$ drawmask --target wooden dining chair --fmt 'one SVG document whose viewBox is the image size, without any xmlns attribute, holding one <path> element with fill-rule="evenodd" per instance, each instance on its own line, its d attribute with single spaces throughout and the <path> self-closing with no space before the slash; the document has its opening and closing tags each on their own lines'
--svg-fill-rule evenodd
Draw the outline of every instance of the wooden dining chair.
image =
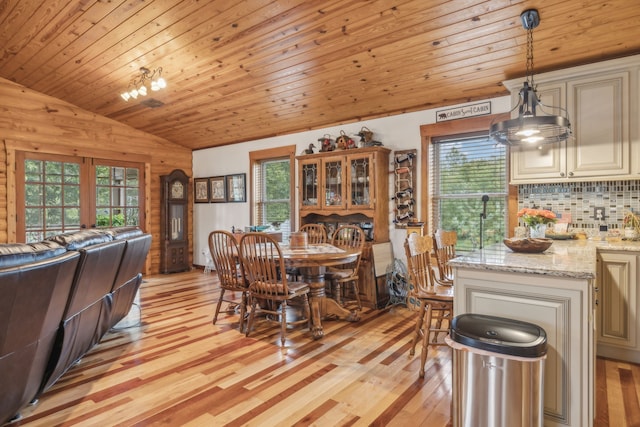
<svg viewBox="0 0 640 427">
<path fill-rule="evenodd" d="M 300 227 L 299 231 L 307 233 L 308 237 L 308 244 L 317 244 L 326 243 L 328 239 L 326 227 L 322 224 L 308 223 L 310 224 L 305 224 Z"/>
<path fill-rule="evenodd" d="M 321 224 L 312 223 L 308 223 L 301 226 L 299 230 L 301 232 L 307 232 L 307 240 L 308 244 L 321 244 L 327 242 L 327 231 L 325 226 Z M 301 281 L 301 276 L 300 269 L 295 267 L 287 267 L 287 273 L 290 280 L 294 280 Z"/>
<path fill-rule="evenodd" d="M 437 262 L 438 272 L 439 273 L 436 279 L 440 284 L 447 285 L 453 285 L 453 274 L 452 269 L 448 264 L 449 261 L 456 256 L 455 247 L 457 243 L 457 235 L 456 231 L 447 231 L 439 229 L 433 235 L 434 254 Z"/>
<path fill-rule="evenodd" d="M 283 347 L 285 343 L 287 324 L 296 325 L 306 323 L 310 329 L 311 324 L 310 309 L 308 295 L 310 288 L 306 283 L 288 281 L 285 273 L 285 265 L 280 246 L 273 237 L 265 233 L 250 232 L 244 234 L 240 241 L 240 255 L 248 283 L 250 311 L 248 323 L 245 336 L 249 336 L 255 317 L 256 312 L 260 311 L 280 319 L 281 331 L 281 343 Z M 302 299 L 304 315 L 303 319 L 287 322 L 287 310 L 288 302 L 295 298 Z"/>
<path fill-rule="evenodd" d="M 248 290 L 243 268 L 240 262 L 238 244 L 232 233 L 222 230 L 215 230 L 210 233 L 208 240 L 209 250 L 215 270 L 220 282 L 220 294 L 216 306 L 213 322 L 214 325 L 217 320 L 221 307 L 223 301 L 229 303 L 227 312 L 234 312 L 239 305 L 240 311 L 239 329 L 242 333 L 246 314 Z M 229 298 L 225 298 L 226 291 L 233 293 Z M 235 295 L 235 293 L 240 293 L 240 301 Z"/>
<path fill-rule="evenodd" d="M 410 355 L 414 355 L 417 342 L 422 340 L 421 358 L 419 376 L 424 377 L 429 346 L 443 346 L 447 343 L 437 338 L 441 332 L 448 333 L 448 328 L 442 328 L 443 319 L 450 322 L 453 311 L 453 287 L 438 284 L 435 280 L 435 273 L 431 261 L 431 256 L 433 249 L 433 240 L 431 236 L 421 236 L 416 233 L 412 233 L 406 238 L 404 246 L 406 254 L 410 280 L 414 287 L 414 296 L 421 303 L 418 311 Z"/>
<path fill-rule="evenodd" d="M 349 293 L 345 286 L 349 284 L 357 302 L 357 307 L 360 311 L 362 307 L 359 292 L 358 282 L 359 278 L 358 271 L 361 260 L 365 242 L 365 235 L 363 231 L 360 227 L 353 225 L 345 225 L 339 227 L 334 234 L 331 241 L 331 245 L 341 248 L 350 248 L 359 250 L 360 254 L 355 261 L 335 267 L 329 267 L 326 272 L 325 278 L 330 284 L 330 290 L 333 297 L 337 302 L 343 305 L 343 298 L 347 297 Z"/>
</svg>

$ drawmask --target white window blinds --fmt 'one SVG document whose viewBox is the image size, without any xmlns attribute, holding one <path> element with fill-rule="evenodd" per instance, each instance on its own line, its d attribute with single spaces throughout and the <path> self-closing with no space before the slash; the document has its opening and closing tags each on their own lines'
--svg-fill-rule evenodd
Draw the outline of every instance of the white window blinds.
<svg viewBox="0 0 640 427">
<path fill-rule="evenodd" d="M 290 163 L 289 158 L 284 159 L 271 159 L 259 161 L 254 164 L 254 169 L 253 173 L 254 179 L 254 210 L 253 225 L 268 225 L 283 232 L 283 241 L 288 241 L 291 226 Z"/>
<path fill-rule="evenodd" d="M 430 182 L 432 199 L 431 214 L 432 230 L 438 229 L 455 230 L 459 236 L 457 249 L 462 251 L 475 249 L 480 246 L 480 224 L 483 207 L 482 196 L 490 196 L 487 204 L 486 219 L 483 224 L 483 247 L 500 242 L 506 234 L 508 193 L 507 152 L 505 147 L 488 138 L 488 132 L 470 134 L 452 135 L 445 137 L 432 139 L 431 149 Z"/>
</svg>

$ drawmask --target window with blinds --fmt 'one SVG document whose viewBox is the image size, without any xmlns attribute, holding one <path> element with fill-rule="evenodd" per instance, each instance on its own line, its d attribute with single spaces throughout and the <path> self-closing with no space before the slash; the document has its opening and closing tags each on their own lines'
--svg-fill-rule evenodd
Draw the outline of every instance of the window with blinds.
<svg viewBox="0 0 640 427">
<path fill-rule="evenodd" d="M 283 241 L 288 241 L 291 225 L 291 197 L 290 193 L 291 187 L 290 183 L 291 177 L 290 175 L 291 165 L 289 157 L 282 159 L 267 159 L 258 161 L 254 163 L 253 177 L 254 177 L 254 207 L 253 211 L 254 215 L 253 222 L 254 225 L 268 225 L 283 232 Z"/>
<path fill-rule="evenodd" d="M 432 199 L 431 214 L 432 230 L 438 229 L 455 230 L 458 235 L 457 250 L 463 251 L 476 249 L 480 247 L 481 224 L 483 230 L 483 247 L 500 242 L 507 235 L 508 177 L 506 147 L 488 138 L 487 132 L 469 134 L 451 135 L 440 138 L 432 138 L 430 147 L 431 171 L 430 182 Z M 486 219 L 481 223 L 481 216 L 483 212 L 483 196 L 489 196 L 486 205 Z"/>
</svg>

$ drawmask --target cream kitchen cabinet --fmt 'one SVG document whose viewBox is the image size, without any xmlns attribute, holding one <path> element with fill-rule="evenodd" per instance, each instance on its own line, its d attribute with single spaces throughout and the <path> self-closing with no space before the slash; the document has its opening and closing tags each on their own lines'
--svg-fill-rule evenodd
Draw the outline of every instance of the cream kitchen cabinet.
<svg viewBox="0 0 640 427">
<path fill-rule="evenodd" d="M 614 180 L 632 178 L 631 146 L 632 126 L 638 126 L 637 102 L 629 97 L 637 87 L 638 76 L 633 64 L 628 60 L 619 63 L 615 61 L 580 67 L 536 76 L 537 88 L 542 104 L 560 106 L 567 109 L 572 127 L 573 137 L 564 142 L 535 146 L 511 147 L 511 184 L 557 182 L 576 180 L 580 181 L 600 179 Z M 520 79 L 504 83 L 514 94 L 513 102 L 517 102 L 517 93 L 522 83 Z M 635 58 L 635 68 L 640 60 Z M 556 115 L 558 110 L 550 111 Z"/>
<path fill-rule="evenodd" d="M 597 286 L 599 290 L 596 317 L 597 345 L 597 355 L 628 361 L 635 363 L 640 363 L 640 341 L 638 324 L 638 293 L 637 289 L 639 269 L 637 252 L 599 250 L 597 260 Z"/>
</svg>

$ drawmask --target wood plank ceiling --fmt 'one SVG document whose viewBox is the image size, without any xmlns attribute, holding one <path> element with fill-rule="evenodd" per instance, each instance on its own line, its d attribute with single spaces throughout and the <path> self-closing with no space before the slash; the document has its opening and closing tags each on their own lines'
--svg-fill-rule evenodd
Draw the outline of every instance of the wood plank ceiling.
<svg viewBox="0 0 640 427">
<path fill-rule="evenodd" d="M 542 22 L 534 32 L 534 67 L 535 73 L 640 53 L 640 0 L 550 0 L 540 1 L 492 0 L 156 0 L 2 0 L 0 6 L 0 76 L 7 79 L 193 149 L 211 147 L 491 97 L 507 94 L 500 82 L 524 75 L 526 35 L 518 16 L 528 8 L 538 8 Z M 143 66 L 151 69 L 162 67 L 168 88 L 125 103 L 119 95 Z M 153 99 L 165 104 L 151 109 L 140 102 Z"/>
</svg>

